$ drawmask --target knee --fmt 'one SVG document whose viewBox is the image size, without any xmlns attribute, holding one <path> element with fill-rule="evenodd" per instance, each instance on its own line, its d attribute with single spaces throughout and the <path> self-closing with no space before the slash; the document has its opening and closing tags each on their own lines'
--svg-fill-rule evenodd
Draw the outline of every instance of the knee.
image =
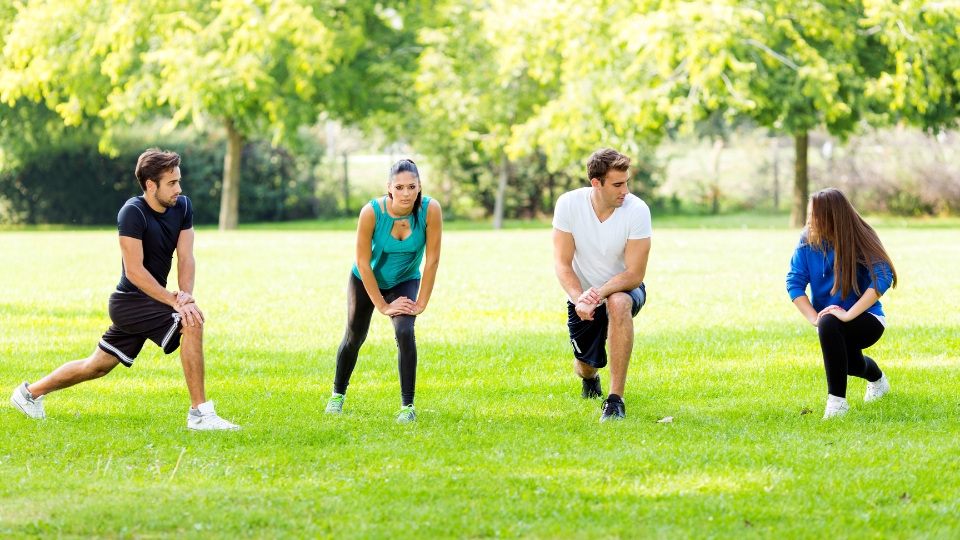
<svg viewBox="0 0 960 540">
<path fill-rule="evenodd" d="M 113 367 L 116 365 L 116 361 L 110 362 L 106 362 L 101 358 L 95 356 L 84 360 L 83 367 L 84 371 L 91 379 L 102 378 L 112 371 Z"/>
<path fill-rule="evenodd" d="M 413 320 L 411 316 L 410 320 L 403 320 L 398 323 L 395 329 L 396 338 L 399 344 L 410 343 L 415 343 L 415 333 Z"/>
<path fill-rule="evenodd" d="M 827 314 L 819 318 L 818 325 L 818 330 L 821 335 L 826 334 L 834 334 L 839 332 L 841 321 L 835 316 L 831 314 Z"/>
<path fill-rule="evenodd" d="M 622 292 L 618 292 L 611 295 L 607 298 L 607 305 L 608 315 L 611 320 L 627 320 L 632 319 L 632 313 L 633 301 L 629 294 Z"/>
<path fill-rule="evenodd" d="M 202 337 L 203 331 L 203 323 L 199 324 L 196 324 L 192 326 L 184 325 L 181 330 L 181 334 L 185 336 L 191 336 Z"/>
<path fill-rule="evenodd" d="M 579 360 L 575 360 L 575 370 L 576 374 L 582 378 L 590 379 L 596 376 L 598 370 L 594 367 Z"/>
<path fill-rule="evenodd" d="M 351 347 L 359 348 L 364 342 L 366 337 L 366 331 L 360 332 L 354 331 L 348 328 L 345 333 L 344 340 L 347 345 Z"/>
</svg>

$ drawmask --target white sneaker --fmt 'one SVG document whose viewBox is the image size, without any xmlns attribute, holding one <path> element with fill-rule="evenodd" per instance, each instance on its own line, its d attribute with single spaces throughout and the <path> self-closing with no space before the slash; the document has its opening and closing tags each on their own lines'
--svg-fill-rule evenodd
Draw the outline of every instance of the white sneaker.
<svg viewBox="0 0 960 540">
<path fill-rule="evenodd" d="M 212 401 L 208 401 L 198 405 L 197 409 L 192 408 L 188 411 L 187 420 L 187 428 L 193 430 L 241 430 L 240 426 L 232 423 L 218 416 L 214 409 L 214 405 Z"/>
<path fill-rule="evenodd" d="M 42 419 L 46 417 L 42 402 L 45 396 L 41 396 L 38 398 L 34 398 L 27 389 L 29 383 L 25 382 L 16 388 L 11 397 L 11 403 L 26 415 L 32 418 Z"/>
<path fill-rule="evenodd" d="M 849 409 L 849 406 L 845 398 L 838 397 L 829 394 L 823 418 L 825 420 L 833 417 L 845 415 Z"/>
<path fill-rule="evenodd" d="M 872 382 L 868 382 L 866 392 L 864 398 L 863 397 L 864 402 L 870 402 L 879 399 L 888 393 L 891 388 L 887 378 L 886 378 L 885 373 L 878 381 Z"/>
</svg>

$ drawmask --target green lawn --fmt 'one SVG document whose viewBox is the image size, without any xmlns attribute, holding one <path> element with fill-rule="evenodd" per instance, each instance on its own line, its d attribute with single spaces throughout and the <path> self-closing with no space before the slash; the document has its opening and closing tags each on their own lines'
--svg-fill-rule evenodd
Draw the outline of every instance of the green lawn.
<svg viewBox="0 0 960 540">
<path fill-rule="evenodd" d="M 119 368 L 106 378 L 52 395 L 45 402 L 49 419 L 32 422 L 9 406 L 0 408 L 0 537 L 263 538 L 529 537 L 534 538 L 958 538 L 960 528 L 960 427 L 957 391 L 960 386 L 960 229 L 882 224 L 879 231 L 896 264 L 902 285 L 883 299 L 890 330 L 871 351 L 891 380 L 893 392 L 878 403 L 862 404 L 865 382 L 851 379 L 847 417 L 821 422 L 826 390 L 816 335 L 790 303 L 782 281 L 799 232 L 758 222 L 700 228 L 694 223 L 657 224 L 647 280 L 650 301 L 636 320 L 636 344 L 628 381 L 626 421 L 600 425 L 598 402 L 581 400 L 566 336 L 564 296 L 553 275 L 549 229 L 447 232 L 436 293 L 417 325 L 420 347 L 416 424 L 399 426 L 393 419 L 400 402 L 394 342 L 387 318 L 376 315 L 341 417 L 323 415 L 345 317 L 345 286 L 353 251 L 353 232 L 312 230 L 199 231 L 197 297 L 206 314 L 208 392 L 222 416 L 244 425 L 240 433 L 192 433 L 184 427 L 188 400 L 178 360 L 148 344 L 132 369 Z M 107 324 L 106 301 L 119 276 L 120 260 L 115 231 L 0 232 L 0 378 L 4 401 L 19 381 L 35 380 L 62 363 L 91 353 Z"/>
</svg>

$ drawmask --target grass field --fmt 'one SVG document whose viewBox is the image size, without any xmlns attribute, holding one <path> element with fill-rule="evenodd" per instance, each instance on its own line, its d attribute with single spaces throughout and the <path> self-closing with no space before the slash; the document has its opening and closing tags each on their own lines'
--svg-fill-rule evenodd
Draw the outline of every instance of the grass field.
<svg viewBox="0 0 960 540">
<path fill-rule="evenodd" d="M 960 534 L 960 358 L 960 228 L 884 226 L 879 231 L 896 264 L 902 284 L 883 299 L 890 329 L 871 352 L 891 379 L 894 391 L 878 403 L 862 404 L 865 382 L 851 379 L 847 417 L 821 422 L 826 389 L 815 333 L 790 304 L 782 282 L 799 232 L 758 223 L 701 229 L 692 221 L 656 228 L 648 276 L 649 302 L 636 320 L 636 343 L 628 380 L 626 421 L 600 425 L 598 401 L 581 401 L 565 331 L 565 305 L 551 265 L 549 229 L 447 232 L 436 293 L 417 325 L 420 349 L 416 424 L 398 426 L 399 388 L 393 339 L 387 318 L 376 315 L 341 417 L 323 415 L 345 316 L 345 285 L 354 247 L 351 231 L 246 230 L 230 234 L 201 230 L 197 238 L 198 275 L 196 295 L 206 314 L 208 392 L 222 415 L 244 426 L 238 433 L 192 433 L 184 427 L 188 400 L 177 356 L 165 357 L 149 344 L 132 368 L 48 397 L 46 421 L 31 421 L 8 405 L 0 409 L 0 537 L 23 538 L 354 538 L 496 537 L 561 538 L 957 538 Z M 0 233 L 0 376 L 3 401 L 18 382 L 37 379 L 63 362 L 89 354 L 108 323 L 105 301 L 119 278 L 120 260 L 115 231 L 10 231 Z"/>
</svg>

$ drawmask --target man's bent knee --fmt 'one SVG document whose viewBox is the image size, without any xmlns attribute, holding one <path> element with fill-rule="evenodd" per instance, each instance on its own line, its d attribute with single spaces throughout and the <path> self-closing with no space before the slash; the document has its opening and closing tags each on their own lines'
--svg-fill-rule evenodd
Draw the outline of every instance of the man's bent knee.
<svg viewBox="0 0 960 540">
<path fill-rule="evenodd" d="M 590 365 L 579 360 L 575 360 L 575 370 L 576 374 L 583 378 L 593 378 L 597 374 L 598 369 Z"/>
<path fill-rule="evenodd" d="M 197 324 L 190 326 L 184 324 L 181 329 L 181 334 L 185 336 L 189 335 L 202 336 L 203 330 L 203 324 Z"/>
<path fill-rule="evenodd" d="M 620 318 L 632 319 L 633 298 L 628 293 L 622 292 L 618 292 L 611 295 L 607 298 L 607 308 L 610 319 Z"/>
</svg>

